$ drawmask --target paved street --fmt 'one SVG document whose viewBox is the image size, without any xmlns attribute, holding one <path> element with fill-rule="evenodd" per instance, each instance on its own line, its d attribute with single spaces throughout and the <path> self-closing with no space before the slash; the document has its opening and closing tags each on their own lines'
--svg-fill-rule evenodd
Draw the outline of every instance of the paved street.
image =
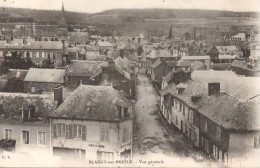
<svg viewBox="0 0 260 168">
<path fill-rule="evenodd" d="M 145 76 L 139 75 L 138 78 L 137 94 L 136 111 L 136 117 L 134 137 L 134 145 L 133 149 L 134 159 L 142 158 L 146 157 L 149 158 L 158 155 L 164 155 L 165 157 L 176 158 L 184 158 L 189 159 L 183 155 L 189 153 L 189 157 L 194 154 L 203 153 L 196 150 L 183 136 L 178 130 L 174 130 L 168 126 L 164 123 L 162 118 L 158 115 L 159 107 L 159 98 L 149 79 Z"/>
</svg>

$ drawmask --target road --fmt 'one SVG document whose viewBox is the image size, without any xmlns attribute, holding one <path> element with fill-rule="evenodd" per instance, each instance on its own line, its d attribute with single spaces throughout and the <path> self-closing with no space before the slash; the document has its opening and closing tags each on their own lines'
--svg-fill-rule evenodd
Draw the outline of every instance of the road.
<svg viewBox="0 0 260 168">
<path fill-rule="evenodd" d="M 138 75 L 137 94 L 136 110 L 135 115 L 136 116 L 135 121 L 133 149 L 133 159 L 137 160 L 141 158 L 154 158 L 158 156 L 168 157 L 172 159 L 175 158 L 190 159 L 193 161 L 190 156 L 196 154 L 204 154 L 196 149 L 195 149 L 181 133 L 177 130 L 175 130 L 165 124 L 162 117 L 161 118 L 158 112 L 159 110 L 159 98 L 149 79 L 146 76 Z M 189 153 L 189 157 L 184 155 L 185 153 Z"/>
</svg>

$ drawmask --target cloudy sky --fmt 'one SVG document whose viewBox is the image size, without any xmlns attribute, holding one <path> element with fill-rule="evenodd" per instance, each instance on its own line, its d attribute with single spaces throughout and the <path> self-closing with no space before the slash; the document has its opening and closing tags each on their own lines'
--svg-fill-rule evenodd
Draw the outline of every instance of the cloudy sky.
<svg viewBox="0 0 260 168">
<path fill-rule="evenodd" d="M 242 11 L 260 11 L 260 0 L 4 0 L 0 0 L 0 6 L 11 7 L 29 8 L 40 9 L 51 9 L 60 10 L 62 2 L 63 1 L 65 8 L 64 10 L 81 12 L 92 13 L 103 11 L 108 9 L 121 8 L 170 8 L 193 9 L 214 9 L 219 10 Z"/>
</svg>

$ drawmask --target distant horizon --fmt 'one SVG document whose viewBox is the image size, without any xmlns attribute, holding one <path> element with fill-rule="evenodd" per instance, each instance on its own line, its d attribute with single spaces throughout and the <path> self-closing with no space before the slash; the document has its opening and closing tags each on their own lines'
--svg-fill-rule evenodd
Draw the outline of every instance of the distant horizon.
<svg viewBox="0 0 260 168">
<path fill-rule="evenodd" d="M 94 14 L 101 13 L 106 11 L 115 10 L 150 10 L 155 9 L 155 10 L 159 9 L 166 10 L 193 10 L 210 11 L 221 11 L 226 12 L 243 13 L 259 13 L 260 16 L 260 11 L 233 11 L 229 10 L 213 9 L 204 9 L 186 8 L 112 8 L 110 9 L 109 9 L 101 11 L 91 13 L 91 12 L 78 11 L 74 11 L 66 10 L 65 8 L 65 12 L 79 13 L 84 14 Z M 32 8 L 14 7 L 6 7 L 0 6 L 0 12 L 4 10 L 1 10 L 1 8 L 4 8 L 9 9 L 7 8 L 14 9 L 34 10 L 43 11 L 61 11 L 61 9 L 38 9 Z"/>
<path fill-rule="evenodd" d="M 4 3 L 4 0 L 1 0 L 0 5 L 1 8 L 17 8 L 26 9 L 45 10 L 60 11 L 63 3 L 64 5 L 65 11 L 70 12 L 93 14 L 103 12 L 108 10 L 123 9 L 157 9 L 196 10 L 222 11 L 237 12 L 249 12 L 260 13 L 260 0 L 217 0 L 219 1 L 213 0 L 141 0 L 140 2 L 137 0 L 130 0 L 126 1 L 118 0 L 97 0 L 93 1 L 87 0 L 73 0 L 75 1 L 67 0 L 6 0 Z"/>
</svg>

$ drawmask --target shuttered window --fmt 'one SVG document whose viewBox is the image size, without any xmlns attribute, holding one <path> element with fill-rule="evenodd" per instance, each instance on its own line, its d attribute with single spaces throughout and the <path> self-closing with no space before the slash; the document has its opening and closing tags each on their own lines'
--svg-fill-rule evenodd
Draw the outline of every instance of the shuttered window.
<svg viewBox="0 0 260 168">
<path fill-rule="evenodd" d="M 57 136 L 57 124 L 53 124 L 53 137 L 56 138 Z"/>
<path fill-rule="evenodd" d="M 86 141 L 87 131 L 86 126 L 82 126 L 82 140 Z"/>
</svg>

